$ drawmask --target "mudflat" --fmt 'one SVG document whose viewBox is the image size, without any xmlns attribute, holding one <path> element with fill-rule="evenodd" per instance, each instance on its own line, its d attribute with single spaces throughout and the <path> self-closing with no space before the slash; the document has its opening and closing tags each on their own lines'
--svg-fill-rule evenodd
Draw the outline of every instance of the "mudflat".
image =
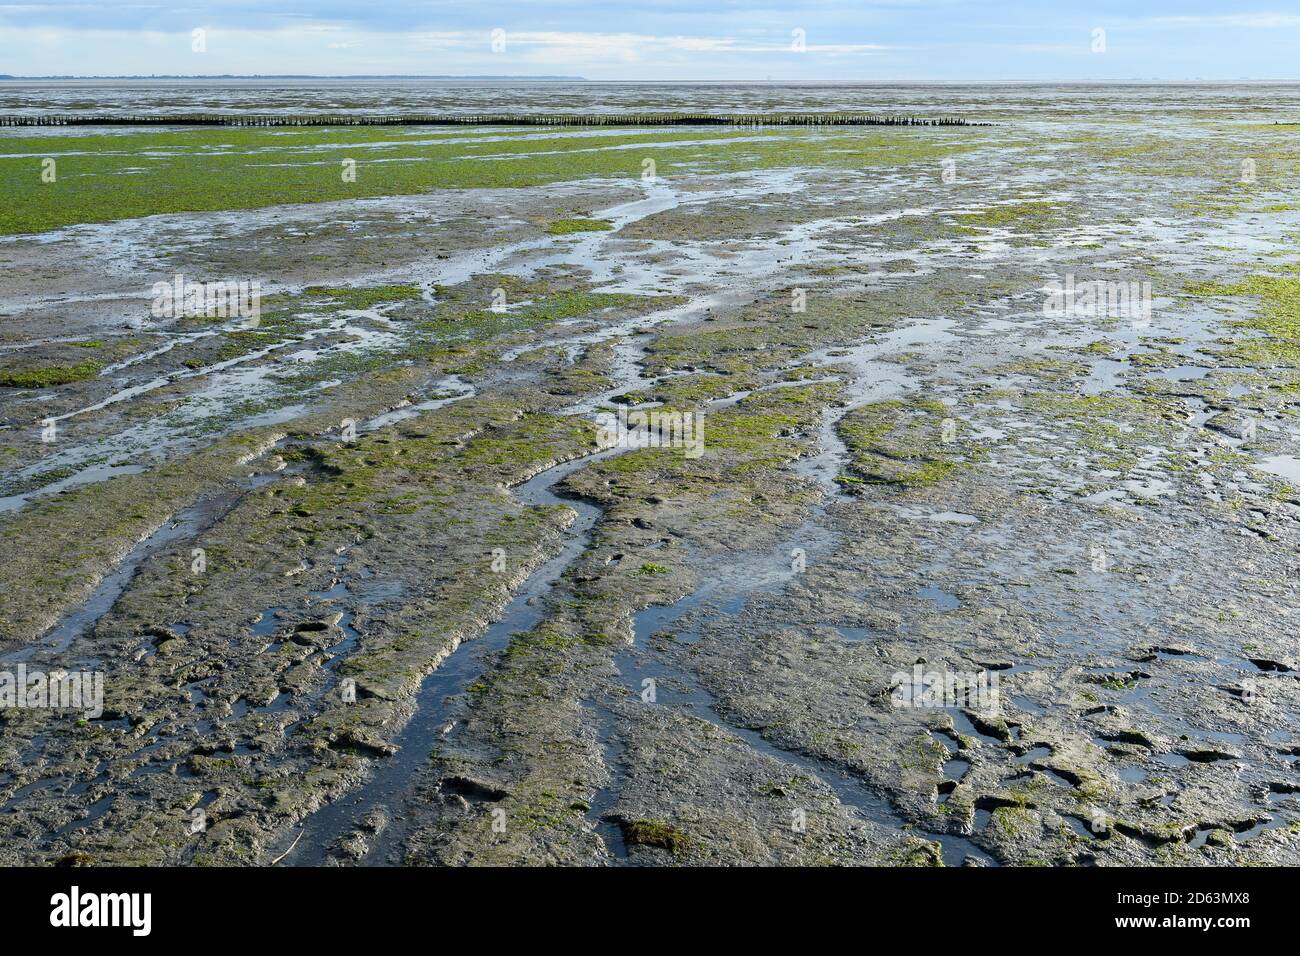
<svg viewBox="0 0 1300 956">
<path fill-rule="evenodd" d="M 0 862 L 8 864 L 584 864 L 1194 865 L 1300 863 L 1300 664 L 1293 630 L 1300 510 L 1300 153 L 1277 87 L 902 90 L 899 113 L 956 116 L 989 125 L 925 127 L 3 128 L 0 141 L 0 658 L 13 698 L 0 715 Z M 103 706 L 21 706 L 24 692 L 63 673 L 100 676 Z M 798 109 L 856 109 L 853 91 L 800 92 Z M 608 109 L 635 110 L 645 91 L 608 98 Z M 735 108 L 768 108 L 761 91 Z"/>
</svg>

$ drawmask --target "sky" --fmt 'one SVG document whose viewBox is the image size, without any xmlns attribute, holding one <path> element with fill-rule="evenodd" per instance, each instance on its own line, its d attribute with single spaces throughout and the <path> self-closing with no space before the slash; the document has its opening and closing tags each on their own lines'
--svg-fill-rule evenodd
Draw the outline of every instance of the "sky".
<svg viewBox="0 0 1300 956">
<path fill-rule="evenodd" d="M 939 82 L 1141 80 L 1300 79 L 1300 1 L 1260 6 L 1193 0 L 788 0 L 534 0 L 525 3 L 490 0 L 195 0 L 174 5 L 140 0 L 0 0 L 0 75 L 236 74 L 348 74 L 574 75 L 596 80 L 854 82 L 903 80 Z"/>
</svg>

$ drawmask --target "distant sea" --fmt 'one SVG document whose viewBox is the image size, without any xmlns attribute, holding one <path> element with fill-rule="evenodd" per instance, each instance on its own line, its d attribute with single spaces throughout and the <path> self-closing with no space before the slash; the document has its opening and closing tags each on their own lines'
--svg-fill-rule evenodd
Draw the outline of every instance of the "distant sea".
<svg viewBox="0 0 1300 956">
<path fill-rule="evenodd" d="M 1238 119 L 1257 111 L 1262 119 L 1300 120 L 1300 83 L 1247 83 L 939 84 L 622 83 L 572 80 L 365 78 L 267 78 L 0 80 L 0 114 L 100 114 L 121 115 L 207 112 L 296 114 L 336 112 L 377 115 L 398 113 L 599 112 L 680 112 L 845 111 L 1010 118 L 1098 120 L 1131 113 L 1156 121 L 1173 111 Z"/>
</svg>

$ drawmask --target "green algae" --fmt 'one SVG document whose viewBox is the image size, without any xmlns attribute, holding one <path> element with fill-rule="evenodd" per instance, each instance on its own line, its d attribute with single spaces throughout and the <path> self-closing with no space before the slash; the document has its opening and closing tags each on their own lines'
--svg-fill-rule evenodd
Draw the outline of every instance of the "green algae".
<svg viewBox="0 0 1300 956">
<path fill-rule="evenodd" d="M 665 849 L 675 856 L 683 854 L 691 848 L 692 842 L 681 830 L 663 821 L 644 819 L 622 821 L 621 828 L 627 845 Z"/>
<path fill-rule="evenodd" d="M 729 409 L 710 415 L 705 422 L 705 456 L 722 453 L 731 461 L 730 473 L 736 477 L 746 477 L 758 472 L 776 468 L 797 458 L 805 451 L 805 432 L 819 420 L 823 408 L 839 395 L 840 385 L 832 383 L 820 383 L 754 392 Z"/>
<path fill-rule="evenodd" d="M 897 852 L 891 862 L 896 866 L 920 868 L 939 867 L 945 866 L 942 856 L 942 847 L 938 842 L 926 841 L 919 843 L 915 843 Z"/>
<path fill-rule="evenodd" d="M 72 366 L 53 366 L 0 369 L 0 387 L 30 389 L 37 389 L 53 387 L 85 380 L 96 376 L 103 368 L 102 363 L 94 361 L 85 361 Z"/>
<path fill-rule="evenodd" d="M 546 228 L 547 233 L 553 235 L 565 235 L 577 233 L 608 231 L 613 229 L 613 224 L 607 220 L 580 218 L 571 218 L 552 221 Z"/>
<path fill-rule="evenodd" d="M 1234 361 L 1252 365 L 1300 367 L 1300 276 L 1261 274 L 1251 275 L 1233 284 L 1199 283 L 1189 285 L 1184 291 L 1190 295 L 1200 297 L 1252 297 L 1259 300 L 1260 306 L 1256 314 L 1248 318 L 1235 320 L 1230 323 L 1233 327 L 1262 333 L 1266 338 L 1235 341 L 1228 351 Z"/>
<path fill-rule="evenodd" d="M 7 140 L 7 156 L 0 159 L 0 190 L 10 199 L 0 210 L 0 234 L 37 232 L 81 222 L 100 222 L 165 213 L 249 209 L 281 204 L 422 193 L 447 188 L 514 188 L 594 178 L 640 181 L 643 159 L 653 158 L 659 177 L 689 170 L 732 171 L 803 166 L 853 169 L 931 161 L 971 148 L 982 134 L 975 130 L 882 128 L 794 129 L 771 131 L 753 141 L 749 131 L 719 129 L 608 134 L 586 137 L 522 139 L 477 145 L 440 134 L 435 140 L 395 135 L 392 130 L 349 127 L 286 131 L 251 128 L 192 129 L 143 133 L 89 132 L 71 137 L 27 136 Z M 41 161 L 48 156 L 58 160 L 58 179 L 50 184 L 40 182 Z M 345 176 L 347 160 L 354 163 L 355 176 Z"/>
<path fill-rule="evenodd" d="M 944 481 L 978 457 L 978 447 L 959 439 L 955 419 L 951 419 L 952 410 L 941 403 L 921 398 L 908 401 L 896 400 L 868 404 L 847 413 L 838 425 L 838 431 L 850 453 L 849 474 L 839 478 L 841 484 L 885 484 L 908 488 L 920 488 Z M 945 423 L 953 430 L 945 432 Z"/>
<path fill-rule="evenodd" d="M 1035 200 L 992 206 L 983 210 L 956 214 L 963 229 L 970 232 L 978 232 L 979 228 L 1014 228 L 1018 231 L 1040 233 L 1058 224 L 1061 219 L 1061 209 L 1058 204 L 1048 201 Z"/>
<path fill-rule="evenodd" d="M 393 285 L 362 287 L 308 287 L 303 291 L 303 295 L 311 298 L 322 297 L 335 301 L 339 307 L 350 310 L 369 310 L 378 305 L 422 299 L 425 290 L 420 285 L 402 284 Z"/>
<path fill-rule="evenodd" d="M 161 526 L 163 522 L 225 480 L 243 472 L 239 461 L 266 449 L 271 442 L 267 432 L 254 432 L 221 441 L 187 458 L 138 475 L 123 475 L 111 480 L 75 488 L 56 498 L 36 503 L 0 524 L 0 641 L 27 641 L 51 625 L 69 604 L 89 595 L 100 579 L 131 547 Z"/>
<path fill-rule="evenodd" d="M 625 308 L 640 312 L 649 311 L 675 303 L 679 299 L 669 296 L 646 296 L 628 293 L 604 293 L 570 290 L 542 293 L 536 298 L 499 310 L 479 308 L 464 309 L 462 303 L 450 304 L 445 313 L 430 319 L 417 321 L 414 328 L 429 336 L 429 341 L 441 344 L 451 341 L 483 342 L 503 335 L 616 308 Z"/>
<path fill-rule="evenodd" d="M 1132 396 L 1114 393 L 1087 395 L 1063 392 L 1027 392 L 1017 401 L 1020 408 L 1048 418 L 1053 424 L 1067 426 L 1074 432 L 1079 447 L 1095 456 L 1098 467 L 1124 472 L 1134 466 L 1150 445 L 1167 442 L 1171 430 L 1180 420 L 1178 408 L 1167 400 L 1156 397 Z"/>
</svg>

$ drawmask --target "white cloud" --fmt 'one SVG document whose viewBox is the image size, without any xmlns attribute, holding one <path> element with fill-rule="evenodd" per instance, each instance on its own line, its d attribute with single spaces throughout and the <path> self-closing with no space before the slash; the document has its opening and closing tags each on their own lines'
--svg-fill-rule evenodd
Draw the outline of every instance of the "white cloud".
<svg viewBox="0 0 1300 956">
<path fill-rule="evenodd" d="M 572 52 L 584 52 L 591 56 L 618 55 L 628 52 L 678 51 L 694 53 L 791 53 L 790 39 L 781 38 L 768 42 L 741 41 L 733 37 L 721 37 L 611 33 L 505 31 L 504 38 L 507 52 L 514 46 L 527 49 L 554 48 Z M 473 49 L 490 45 L 489 32 L 444 31 L 413 34 L 415 40 L 431 48 Z M 810 40 L 806 45 L 806 52 L 834 54 L 872 53 L 890 48 L 880 44 L 819 44 Z"/>
<path fill-rule="evenodd" d="M 292 73 L 345 75 L 355 73 L 515 74 L 557 74 L 601 77 L 694 79 L 725 76 L 764 76 L 773 70 L 813 72 L 838 58 L 865 58 L 888 49 L 875 43 L 819 43 L 810 35 L 804 53 L 793 53 L 788 37 L 778 32 L 764 33 L 763 38 L 627 32 L 533 31 L 506 32 L 506 52 L 493 53 L 490 30 L 399 32 L 362 30 L 328 22 L 273 29 L 208 28 L 206 53 L 194 54 L 189 30 L 179 31 L 15 27 L 0 31 L 0 60 L 6 73 L 33 75 L 63 72 L 91 75 L 139 74 Z"/>
<path fill-rule="evenodd" d="M 1145 24 L 1199 27 L 1240 27 L 1262 29 L 1271 29 L 1300 26 L 1300 15 L 1284 14 L 1243 14 L 1223 15 L 1146 17 L 1137 21 Z"/>
</svg>

